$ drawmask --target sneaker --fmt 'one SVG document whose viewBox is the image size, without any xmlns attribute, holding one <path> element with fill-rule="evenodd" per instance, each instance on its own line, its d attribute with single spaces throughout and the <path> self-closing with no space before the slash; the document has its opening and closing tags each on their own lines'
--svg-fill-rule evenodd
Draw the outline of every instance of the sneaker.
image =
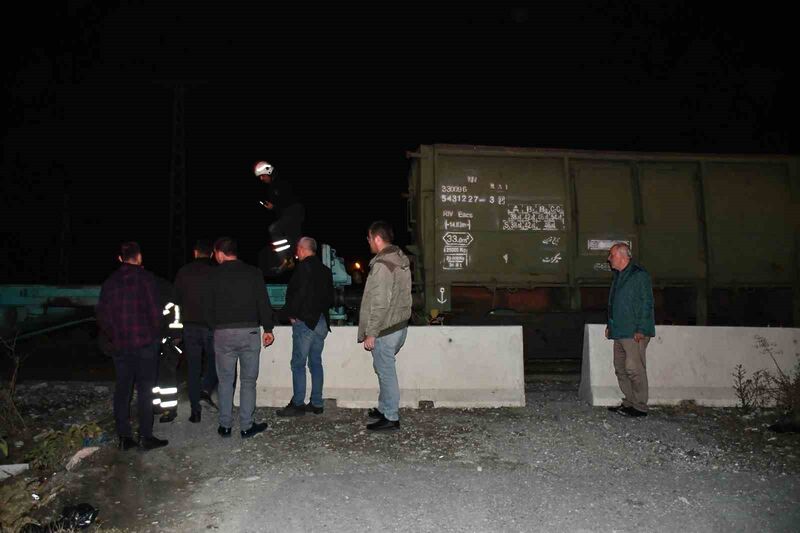
<svg viewBox="0 0 800 533">
<path fill-rule="evenodd" d="M 144 450 L 150 450 L 166 446 L 168 445 L 168 440 L 164 439 L 160 439 L 153 436 L 150 437 L 142 438 L 140 443 L 140 447 Z"/>
<path fill-rule="evenodd" d="M 248 430 L 240 431 L 242 439 L 251 437 L 256 435 L 262 432 L 268 428 L 268 424 L 265 422 L 260 423 L 254 423 Z"/>
<path fill-rule="evenodd" d="M 320 406 L 315 406 L 311 403 L 309 401 L 309 403 L 305 405 L 305 411 L 310 412 L 314 414 L 323 414 L 324 410 L 324 407 Z"/>
<path fill-rule="evenodd" d="M 210 393 L 206 391 L 201 391 L 199 400 L 201 404 L 203 404 L 215 411 L 218 411 L 218 407 L 213 400 Z"/>
<path fill-rule="evenodd" d="M 191 413 L 190 418 L 188 419 L 190 423 L 197 423 L 201 422 L 201 410 L 197 410 L 197 411 L 193 410 Z"/>
<path fill-rule="evenodd" d="M 648 412 L 640 411 L 632 407 L 624 407 L 617 411 L 617 413 L 623 416 L 630 417 L 646 417 Z"/>
<path fill-rule="evenodd" d="M 226 438 L 231 436 L 231 428 L 226 428 L 220 425 L 218 428 L 218 434 L 222 437 Z"/>
<path fill-rule="evenodd" d="M 372 408 L 370 409 L 369 409 L 367 414 L 369 418 L 383 419 L 383 414 L 376 408 Z"/>
<path fill-rule="evenodd" d="M 168 423 L 174 421 L 177 416 L 177 410 L 167 409 L 169 410 L 164 411 L 159 419 L 159 423 Z"/>
<path fill-rule="evenodd" d="M 276 412 L 277 416 L 282 417 L 292 417 L 303 416 L 306 411 L 305 405 L 298 406 L 294 404 L 290 401 L 287 406 L 281 409 Z"/>
<path fill-rule="evenodd" d="M 374 422 L 367 425 L 367 429 L 371 431 L 384 431 L 397 430 L 400 428 L 400 424 L 399 420 L 395 421 L 391 421 L 383 417 L 382 418 Z"/>
</svg>

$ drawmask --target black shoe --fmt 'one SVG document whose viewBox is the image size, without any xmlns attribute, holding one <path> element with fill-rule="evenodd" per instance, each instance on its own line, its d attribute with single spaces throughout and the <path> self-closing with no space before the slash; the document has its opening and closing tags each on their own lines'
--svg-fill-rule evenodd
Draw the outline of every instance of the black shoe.
<svg viewBox="0 0 800 533">
<path fill-rule="evenodd" d="M 265 421 L 261 423 L 255 423 L 247 430 L 240 432 L 242 438 L 248 438 L 260 433 L 267 429 L 268 425 Z"/>
<path fill-rule="evenodd" d="M 209 392 L 205 391 L 201 391 L 199 401 L 215 411 L 218 411 L 218 407 L 214 402 Z"/>
<path fill-rule="evenodd" d="M 177 411 L 175 410 L 167 410 L 166 412 L 165 410 L 159 419 L 160 424 L 161 423 L 168 423 L 174 421 L 177 416 Z"/>
<path fill-rule="evenodd" d="M 160 439 L 153 436 L 153 437 L 142 438 L 140 443 L 140 447 L 145 450 L 150 450 L 166 446 L 168 445 L 168 440 L 164 439 Z"/>
<path fill-rule="evenodd" d="M 640 411 L 632 407 L 623 407 L 616 412 L 622 416 L 633 417 L 647 417 L 647 412 Z"/>
<path fill-rule="evenodd" d="M 324 410 L 324 407 L 318 407 L 309 402 L 309 403 L 305 405 L 305 411 L 310 412 L 314 414 L 323 414 Z"/>
<path fill-rule="evenodd" d="M 374 422 L 367 425 L 367 429 L 373 431 L 379 431 L 398 430 L 400 427 L 400 421 L 391 421 L 382 416 L 382 418 Z"/>
<path fill-rule="evenodd" d="M 122 437 L 122 435 L 119 439 L 118 448 L 123 451 L 126 451 L 138 447 L 138 442 L 131 437 Z"/>
<path fill-rule="evenodd" d="M 369 418 L 373 418 L 380 419 L 384 418 L 383 414 L 376 408 L 372 408 L 370 409 L 369 409 L 367 414 Z"/>
<path fill-rule="evenodd" d="M 222 426 L 218 426 L 218 434 L 223 437 L 230 437 L 231 435 L 231 428 L 226 428 Z"/>
<path fill-rule="evenodd" d="M 607 410 L 611 412 L 618 412 L 624 408 L 624 406 L 623 405 L 619 405 L 617 406 L 613 406 L 607 407 Z"/>
<path fill-rule="evenodd" d="M 306 411 L 305 405 L 298 406 L 294 404 L 290 401 L 288 405 L 282 409 L 276 411 L 276 415 L 280 417 L 292 417 L 303 416 Z"/>
<path fill-rule="evenodd" d="M 201 422 L 201 411 L 199 410 L 195 411 L 193 410 L 189 419 L 189 422 L 193 423 L 197 423 Z"/>
</svg>

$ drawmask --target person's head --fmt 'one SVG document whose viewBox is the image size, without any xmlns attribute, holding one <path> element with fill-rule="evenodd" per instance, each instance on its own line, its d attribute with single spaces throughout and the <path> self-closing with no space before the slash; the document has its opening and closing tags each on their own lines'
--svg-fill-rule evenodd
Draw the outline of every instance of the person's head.
<svg viewBox="0 0 800 533">
<path fill-rule="evenodd" d="M 120 253 L 118 256 L 118 260 L 122 263 L 126 263 L 134 265 L 142 265 L 142 254 L 138 243 L 133 241 L 129 241 L 121 244 L 120 249 Z"/>
<path fill-rule="evenodd" d="M 317 244 L 316 240 L 310 237 L 305 236 L 300 238 L 296 246 L 295 256 L 301 261 L 308 257 L 316 254 L 317 250 Z"/>
<path fill-rule="evenodd" d="M 613 270 L 622 271 L 627 267 L 631 260 L 632 256 L 630 246 L 626 243 L 620 242 L 615 244 L 610 248 L 607 260 Z"/>
<path fill-rule="evenodd" d="M 390 224 L 384 221 L 376 221 L 371 224 L 368 230 L 367 239 L 372 253 L 378 253 L 393 242 L 394 236 L 392 228 Z"/>
<path fill-rule="evenodd" d="M 197 260 L 197 258 L 207 258 L 211 256 L 213 252 L 213 248 L 212 244 L 209 240 L 205 239 L 198 239 L 195 244 L 193 250 L 194 256 Z"/>
<path fill-rule="evenodd" d="M 263 182 L 269 184 L 272 180 L 272 174 L 275 168 L 271 164 L 266 161 L 258 161 L 254 166 L 254 172 L 257 177 Z"/>
<path fill-rule="evenodd" d="M 236 241 L 229 237 L 222 237 L 217 239 L 214 245 L 214 256 L 218 263 L 222 263 L 227 261 L 236 260 L 238 257 L 238 247 Z"/>
</svg>

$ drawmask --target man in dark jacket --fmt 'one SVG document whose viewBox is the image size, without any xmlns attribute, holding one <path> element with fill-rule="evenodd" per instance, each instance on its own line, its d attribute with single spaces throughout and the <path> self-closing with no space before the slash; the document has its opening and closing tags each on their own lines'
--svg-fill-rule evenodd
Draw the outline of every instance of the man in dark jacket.
<svg viewBox="0 0 800 533">
<path fill-rule="evenodd" d="M 334 293 L 331 270 L 324 265 L 317 255 L 317 243 L 312 237 L 301 237 L 296 247 L 296 255 L 299 261 L 287 289 L 286 304 L 282 314 L 291 321 L 293 346 L 291 364 L 293 383 L 293 396 L 287 406 L 277 412 L 277 416 L 303 416 L 307 410 L 320 415 L 323 411 L 323 375 L 322 354 L 325 339 L 330 329 L 329 308 L 333 305 Z M 312 387 L 309 404 L 305 405 L 306 385 L 306 365 L 310 371 Z"/>
<path fill-rule="evenodd" d="M 118 258 L 122 265 L 102 285 L 96 311 L 98 326 L 110 339 L 114 349 L 113 358 L 116 374 L 116 384 L 114 396 L 114 413 L 120 449 L 127 450 L 138 445 L 147 450 L 167 445 L 168 441 L 153 437 L 153 414 L 152 401 L 158 362 L 161 311 L 156 281 L 153 275 L 142 267 L 142 255 L 137 242 L 122 243 Z M 129 418 L 131 394 L 135 383 L 137 391 L 137 407 L 140 439 L 138 443 L 134 440 Z"/>
<path fill-rule="evenodd" d="M 614 340 L 614 366 L 619 385 L 623 395 L 622 406 L 608 408 L 624 416 L 639 417 L 646 416 L 648 411 L 648 384 L 646 370 L 646 351 L 650 338 L 655 337 L 655 332 L 652 285 L 649 273 L 641 266 L 633 262 L 630 248 L 627 243 L 617 243 L 609 250 L 608 261 L 614 271 L 612 284 L 609 295 L 606 337 Z"/>
<path fill-rule="evenodd" d="M 210 302 L 210 322 L 214 330 L 214 347 L 219 385 L 219 422 L 218 433 L 224 437 L 231 437 L 233 390 L 237 361 L 240 368 L 240 432 L 242 438 L 248 438 L 267 429 L 267 422 L 256 423 L 253 419 L 256 401 L 256 383 L 259 371 L 261 345 L 267 347 L 274 341 L 272 311 L 261 272 L 256 268 L 248 265 L 238 259 L 237 245 L 234 240 L 224 237 L 217 240 L 214 247 L 216 260 L 219 264 L 214 270 L 211 277 Z M 263 327 L 263 334 L 259 335 L 259 327 Z"/>
<path fill-rule="evenodd" d="M 197 423 L 201 421 L 201 402 L 216 410 L 216 406 L 211 398 L 211 394 L 218 383 L 213 342 L 213 332 L 209 324 L 210 306 L 210 289 L 209 280 L 216 263 L 211 257 L 212 251 L 211 242 L 204 240 L 198 240 L 194 248 L 194 260 L 181 268 L 176 275 L 175 284 L 177 302 L 180 306 L 184 325 L 183 332 L 183 343 L 188 365 L 189 395 L 191 410 L 190 422 Z M 203 375 L 203 357 L 204 353 L 206 358 L 205 372 Z"/>
</svg>

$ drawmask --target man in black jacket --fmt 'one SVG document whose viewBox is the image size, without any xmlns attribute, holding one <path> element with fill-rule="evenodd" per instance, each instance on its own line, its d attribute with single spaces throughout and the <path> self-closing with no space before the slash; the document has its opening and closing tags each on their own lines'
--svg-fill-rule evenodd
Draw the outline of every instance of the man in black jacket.
<svg viewBox="0 0 800 533">
<path fill-rule="evenodd" d="M 321 262 L 317 254 L 317 242 L 311 237 L 301 237 L 296 247 L 296 255 L 299 261 L 288 286 L 283 315 L 288 318 L 292 325 L 293 346 L 291 364 L 293 380 L 293 397 L 286 407 L 276 412 L 278 416 L 303 416 L 307 410 L 319 415 L 323 412 L 323 399 L 322 395 L 323 379 L 322 353 L 325 339 L 330 329 L 329 308 L 334 304 L 334 293 L 331 270 Z M 311 376 L 312 387 L 309 404 L 305 405 L 306 385 L 306 366 L 308 366 Z"/>
<path fill-rule="evenodd" d="M 214 346 L 218 379 L 219 405 L 219 422 L 218 433 L 223 437 L 231 437 L 234 378 L 238 361 L 240 378 L 240 403 L 239 412 L 241 438 L 248 438 L 267 429 L 267 422 L 256 423 L 253 419 L 256 401 L 256 383 L 259 371 L 261 345 L 267 347 L 274 342 L 272 312 L 261 272 L 256 268 L 246 264 L 238 259 L 237 245 L 234 240 L 224 237 L 217 240 L 214 247 L 216 260 L 219 264 L 214 270 L 211 277 L 210 306 L 210 322 L 214 330 Z M 259 326 L 263 327 L 263 335 L 259 334 Z"/>
<path fill-rule="evenodd" d="M 196 242 L 194 249 L 194 260 L 180 268 L 176 276 L 175 283 L 177 302 L 180 307 L 183 319 L 183 343 L 188 364 L 189 396 L 191 407 L 190 422 L 197 423 L 201 421 L 201 401 L 215 410 L 216 406 L 211 398 L 211 393 L 217 384 L 217 379 L 213 341 L 213 332 L 209 323 L 209 303 L 210 289 L 209 280 L 216 263 L 211 257 L 212 251 L 211 241 L 201 239 Z M 206 369 L 203 375 L 203 353 L 206 357 Z"/>
</svg>

